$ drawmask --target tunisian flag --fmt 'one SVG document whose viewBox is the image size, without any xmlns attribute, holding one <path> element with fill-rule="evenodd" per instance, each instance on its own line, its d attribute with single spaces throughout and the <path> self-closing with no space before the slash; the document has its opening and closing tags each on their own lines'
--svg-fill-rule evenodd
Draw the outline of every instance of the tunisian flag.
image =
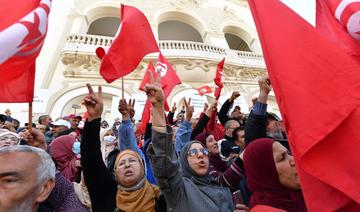
<svg viewBox="0 0 360 212">
<path fill-rule="evenodd" d="M 220 96 L 221 91 L 223 87 L 223 85 L 222 78 L 224 65 L 225 59 L 224 57 L 223 60 L 219 62 L 217 66 L 216 75 L 214 81 L 217 87 L 215 89 L 214 95 L 216 100 L 218 100 Z"/>
<path fill-rule="evenodd" d="M 35 61 L 41 50 L 46 35 L 47 29 L 48 16 L 50 11 L 51 4 L 51 0 L 28 0 L 14 5 L 13 0 L 4 0 L 1 2 L 0 13 L 0 80 L 0 102 L 14 103 L 17 102 L 32 102 L 34 93 Z"/>
<path fill-rule="evenodd" d="M 360 144 L 359 128 L 360 124 L 360 46 L 357 42 L 336 19 L 334 12 L 330 9 L 332 1 L 323 0 L 311 1 L 293 1 L 289 7 L 284 0 L 249 0 L 250 7 L 256 24 L 269 74 L 285 125 L 293 155 L 296 163 L 304 196 L 309 211 L 335 211 L 339 209 L 343 211 L 360 211 L 360 168 L 359 152 Z M 316 9 L 312 10 L 316 21 L 312 23 L 310 18 L 301 12 L 312 11 L 306 8 L 301 11 L 294 6 L 298 3 L 315 3 Z"/>
<path fill-rule="evenodd" d="M 200 96 L 204 96 L 203 95 L 208 93 L 212 93 L 212 89 L 208 86 L 203 86 L 197 89 L 197 90 Z"/>
<path fill-rule="evenodd" d="M 102 59 L 100 69 L 100 73 L 105 80 L 109 83 L 132 72 L 139 64 L 144 56 L 153 52 L 159 52 L 158 46 L 153 34 L 150 26 L 144 14 L 135 7 L 128 6 L 121 4 L 121 23 L 118 34 L 107 53 L 103 47 L 99 47 L 96 51 L 97 56 Z"/>
<path fill-rule="evenodd" d="M 147 70 L 141 83 L 139 89 L 143 91 L 144 90 L 144 86 L 148 83 L 150 83 L 150 78 L 148 74 L 149 69 L 153 74 L 154 78 L 159 72 L 161 76 L 161 82 L 165 97 L 164 106 L 166 111 L 170 110 L 168 104 L 166 100 L 175 86 L 181 84 L 181 81 L 172 67 L 165 57 L 160 52 L 156 66 L 154 67 L 151 62 L 149 64 Z M 150 119 L 150 114 L 151 102 L 147 101 L 143 111 L 142 120 L 142 131 L 144 132 L 146 125 Z"/>
</svg>

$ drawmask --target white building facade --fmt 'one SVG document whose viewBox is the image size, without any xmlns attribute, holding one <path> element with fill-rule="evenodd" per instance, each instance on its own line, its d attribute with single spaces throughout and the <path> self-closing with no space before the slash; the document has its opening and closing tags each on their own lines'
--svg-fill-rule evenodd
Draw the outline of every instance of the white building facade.
<svg viewBox="0 0 360 212">
<path fill-rule="evenodd" d="M 95 49 L 100 46 L 109 46 L 113 40 L 120 23 L 120 3 L 136 7 L 144 13 L 150 23 L 154 35 L 163 54 L 167 58 L 182 81 L 181 85 L 175 87 L 168 99 L 170 105 L 177 104 L 180 110 L 182 97 L 192 97 L 197 115 L 201 110 L 203 103 L 213 101 L 213 93 L 206 96 L 198 96 L 196 89 L 205 85 L 215 88 L 214 80 L 217 63 L 225 57 L 225 62 L 223 79 L 225 86 L 221 92 L 220 104 L 231 96 L 232 91 L 238 91 L 242 94 L 237 102 L 244 112 L 248 112 L 248 107 L 252 105 L 251 98 L 257 95 L 258 91 L 257 78 L 265 73 L 266 69 L 255 27 L 248 4 L 246 0 L 122 0 L 69 0 L 65 1 L 54 0 L 51 13 L 47 38 L 37 62 L 36 85 L 34 109 L 34 119 L 43 114 L 50 114 L 54 119 L 72 113 L 83 114 L 86 108 L 80 104 L 87 93 L 86 82 L 90 82 L 94 86 L 102 85 L 104 94 L 104 111 L 103 118 L 111 120 L 120 115 L 117 111 L 117 104 L 121 94 L 121 81 L 117 80 L 110 84 L 106 83 L 99 74 L 100 61 L 95 54 Z M 141 118 L 142 107 L 145 99 L 145 94 L 138 89 L 150 60 L 156 63 L 158 54 L 150 54 L 145 57 L 134 72 L 124 77 L 125 84 L 124 88 L 125 98 L 137 98 L 136 118 Z M 270 110 L 277 112 L 275 98 L 270 98 Z"/>
</svg>

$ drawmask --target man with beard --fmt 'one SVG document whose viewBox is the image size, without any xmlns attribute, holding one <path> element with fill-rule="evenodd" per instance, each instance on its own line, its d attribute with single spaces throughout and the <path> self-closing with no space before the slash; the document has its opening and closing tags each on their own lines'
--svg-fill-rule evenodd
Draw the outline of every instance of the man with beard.
<svg viewBox="0 0 360 212">
<path fill-rule="evenodd" d="M 32 212 L 36 211 L 40 203 L 44 201 L 47 198 L 54 187 L 55 183 L 55 166 L 51 158 L 44 150 L 29 146 L 23 146 L 15 145 L 17 146 L 12 146 L 0 148 L 0 211 L 23 212 Z"/>
</svg>

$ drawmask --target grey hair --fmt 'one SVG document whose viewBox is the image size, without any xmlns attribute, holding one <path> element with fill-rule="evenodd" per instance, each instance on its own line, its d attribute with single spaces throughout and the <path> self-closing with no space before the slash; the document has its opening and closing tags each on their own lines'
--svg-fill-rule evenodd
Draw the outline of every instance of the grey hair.
<svg viewBox="0 0 360 212">
<path fill-rule="evenodd" d="M 55 165 L 53 161 L 48 153 L 42 149 L 30 146 L 22 145 L 14 145 L 16 146 L 12 146 L 0 148 L 0 155 L 9 153 L 22 152 L 34 153 L 35 154 L 39 157 L 40 161 L 37 167 L 37 183 L 38 185 L 43 183 L 49 180 L 55 180 L 55 174 L 56 170 Z"/>
<path fill-rule="evenodd" d="M 226 129 L 230 128 L 231 124 L 239 121 L 232 119 L 231 119 L 227 121 L 226 122 L 224 126 L 225 130 Z"/>
</svg>

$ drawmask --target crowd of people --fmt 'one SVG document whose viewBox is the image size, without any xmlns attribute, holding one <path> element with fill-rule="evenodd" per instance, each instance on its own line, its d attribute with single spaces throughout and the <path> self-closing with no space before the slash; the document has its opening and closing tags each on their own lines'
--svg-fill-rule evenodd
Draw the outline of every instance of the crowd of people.
<svg viewBox="0 0 360 212">
<path fill-rule="evenodd" d="M 10 109 L 0 116 L 0 211 L 55 211 L 59 212 L 114 211 L 136 212 L 165 211 L 239 211 L 307 211 L 293 158 L 292 158 L 285 131 L 281 121 L 275 114 L 267 112 L 267 99 L 272 86 L 267 75 L 258 80 L 260 95 L 254 100 L 250 114 L 243 114 L 239 106 L 232 108 L 234 102 L 241 94 L 236 90 L 223 104 L 218 112 L 218 101 L 203 105 L 204 109 L 199 117 L 193 117 L 194 108 L 191 104 L 191 99 L 184 99 L 184 108 L 178 110 L 175 104 L 168 113 L 164 109 L 165 98 L 161 85 L 160 76 L 154 76 L 149 72 L 151 81 L 143 88 L 152 106 L 150 122 L 146 124 L 146 129 L 142 132 L 140 123 L 133 120 L 135 100 L 120 99 L 118 109 L 122 116 L 122 120 L 116 119 L 112 127 L 102 117 L 104 108 L 101 86 L 96 93 L 88 83 L 89 94 L 82 99 L 87 111 L 86 118 L 73 114 L 53 120 L 49 115 L 43 115 L 38 118 L 38 123 L 20 127 L 20 122 L 11 117 Z"/>
</svg>

